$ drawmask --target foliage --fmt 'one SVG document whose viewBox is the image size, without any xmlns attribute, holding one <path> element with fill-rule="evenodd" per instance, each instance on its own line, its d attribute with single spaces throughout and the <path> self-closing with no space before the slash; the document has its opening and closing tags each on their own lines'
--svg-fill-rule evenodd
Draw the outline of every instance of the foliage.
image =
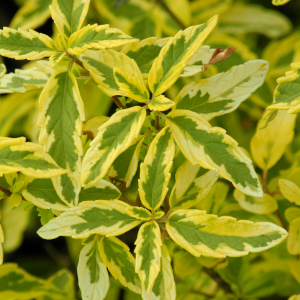
<svg viewBox="0 0 300 300">
<path fill-rule="evenodd" d="M 43 226 L 36 231 L 45 241 L 64 236 L 75 253 L 78 282 L 82 299 L 117 299 L 120 287 L 125 288 L 125 299 L 163 300 L 188 299 L 247 299 L 251 300 L 269 297 L 299 298 L 300 156 L 297 147 L 299 136 L 297 114 L 300 110 L 300 87 L 299 34 L 292 32 L 292 25 L 289 19 L 279 12 L 242 1 L 217 0 L 211 1 L 162 0 L 158 1 L 58 0 L 27 0 L 21 7 L 8 27 L 0 31 L 0 53 L 3 57 L 32 61 L 8 75 L 5 64 L 0 65 L 0 93 L 4 94 L 0 119 L 0 207 L 2 211 L 0 230 L 0 264 L 4 253 L 15 250 L 19 245 L 28 222 L 19 227 L 9 222 L 9 214 L 25 220 L 35 206 Z M 32 275 L 13 263 L 5 262 L 0 268 L 0 299 L 77 299 L 73 274 L 64 268 L 45 280 Z M 34 31 L 51 16 L 55 24 L 53 37 Z M 261 33 L 272 40 L 261 53 L 257 37 Z M 20 240 L 8 249 L 5 245 L 12 235 L 18 235 Z M 277 6 L 289 1 L 272 1 Z M 247 44 L 249 36 L 252 41 L 251 49 Z"/>
</svg>

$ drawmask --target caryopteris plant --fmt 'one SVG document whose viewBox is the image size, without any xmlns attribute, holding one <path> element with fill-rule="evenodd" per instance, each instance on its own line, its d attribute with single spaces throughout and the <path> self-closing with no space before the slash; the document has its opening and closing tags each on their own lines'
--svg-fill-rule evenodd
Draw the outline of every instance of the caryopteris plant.
<svg viewBox="0 0 300 300">
<path fill-rule="evenodd" d="M 4 64 L 0 66 L 2 92 L 10 93 L 41 89 L 37 124 L 40 129 L 38 143 L 26 142 L 24 137 L 16 138 L 1 137 L 0 145 L 1 198 L 9 197 L 16 208 L 24 199 L 38 208 L 44 225 L 37 232 L 44 240 L 64 236 L 81 239 L 83 244 L 78 263 L 78 281 L 83 299 L 104 300 L 109 288 L 109 273 L 123 285 L 144 299 L 176 300 L 176 288 L 170 254 L 179 246 L 195 257 L 211 257 L 220 262 L 226 257 L 238 257 L 268 249 L 278 244 L 287 237 L 287 230 L 270 222 L 255 222 L 216 215 L 217 209 L 207 211 L 196 208 L 202 200 L 207 201 L 210 191 L 219 184 L 221 193 L 224 189 L 219 178 L 230 181 L 236 189 L 234 195 L 240 205 L 256 212 L 269 213 L 276 211 L 277 204 L 260 181 L 248 155 L 223 128 L 213 126 L 208 122 L 215 117 L 232 112 L 257 89 L 263 84 L 269 68 L 268 61 L 258 59 L 250 60 L 227 71 L 185 85 L 173 100 L 163 94 L 173 86 L 179 77 L 188 77 L 206 70 L 210 65 L 229 58 L 236 48 L 214 49 L 202 44 L 216 26 L 218 17 L 214 16 L 202 24 L 188 27 L 171 38 L 138 40 L 109 25 L 83 25 L 89 6 L 89 0 L 53 0 L 50 11 L 58 31 L 56 40 L 32 30 L 3 28 L 0 32 L 0 54 L 13 59 L 36 60 L 36 66 L 7 75 Z M 35 278 L 12 264 L 4 264 L 0 271 L 0 292 L 4 299 L 74 299 L 74 294 L 68 291 L 68 285 L 60 286 L 59 280 L 68 281 L 69 272 L 63 271 L 46 280 Z M 113 99 L 119 108 L 111 117 L 98 116 L 85 123 L 85 109 L 78 82 L 83 79 L 94 80 L 100 90 Z M 295 64 L 285 78 L 280 79 L 274 102 L 269 108 L 273 115 L 274 110 L 288 109 L 291 114 L 299 111 L 299 95 L 294 98 L 282 96 L 287 82 L 299 82 L 299 64 Z M 117 237 L 139 225 L 133 256 L 128 246 Z M 270 169 L 268 157 L 254 158 L 263 170 Z M 253 142 L 254 149 L 264 143 L 258 133 Z M 295 118 L 289 118 L 284 125 L 293 131 Z M 281 190 L 289 190 L 290 180 L 280 182 Z M 135 203 L 125 197 L 128 190 L 136 199 Z M 0 229 L 0 247 L 5 240 Z M 139 178 L 136 185 L 131 185 L 135 177 Z M 2 248 L 0 248 L 0 261 L 2 262 Z M 226 291 L 221 290 L 221 300 Z"/>
</svg>

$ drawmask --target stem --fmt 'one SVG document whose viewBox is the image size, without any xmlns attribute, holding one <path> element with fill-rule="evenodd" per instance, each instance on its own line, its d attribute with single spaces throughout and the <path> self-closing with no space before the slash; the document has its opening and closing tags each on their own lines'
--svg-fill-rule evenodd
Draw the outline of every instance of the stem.
<svg viewBox="0 0 300 300">
<path fill-rule="evenodd" d="M 268 171 L 266 168 L 264 171 L 263 169 L 262 180 L 263 189 L 265 193 L 269 193 L 267 186 L 267 175 Z"/>
<path fill-rule="evenodd" d="M 85 70 L 86 70 L 81 61 L 74 55 L 72 55 L 67 52 L 66 51 L 66 55 L 74 61 L 74 62 Z"/>
<path fill-rule="evenodd" d="M 0 185 L 0 190 L 5 193 L 8 197 L 12 194 L 9 190 L 1 186 Z"/>
<path fill-rule="evenodd" d="M 83 131 L 83 135 L 88 135 L 91 141 L 94 139 L 94 135 L 93 132 L 89 131 Z"/>
<path fill-rule="evenodd" d="M 160 129 L 159 121 L 160 121 L 159 115 L 156 115 L 155 118 L 155 128 L 158 132 Z"/>
<path fill-rule="evenodd" d="M 282 226 L 286 231 L 287 229 L 284 222 L 282 217 L 278 209 L 276 210 L 276 214 L 279 219 Z"/>
<path fill-rule="evenodd" d="M 117 96 L 112 96 L 113 101 L 114 101 L 118 108 L 122 108 L 125 109 L 126 108 L 121 102 Z"/>
<path fill-rule="evenodd" d="M 137 193 L 136 200 L 136 201 L 135 205 L 141 207 L 143 206 L 140 198 L 139 193 Z"/>
<path fill-rule="evenodd" d="M 153 131 L 154 130 L 149 130 L 148 132 L 144 134 L 144 138 L 150 135 Z"/>
<path fill-rule="evenodd" d="M 164 200 L 164 211 L 166 215 L 167 215 L 170 210 L 169 199 L 169 198 L 167 195 Z"/>
<path fill-rule="evenodd" d="M 164 228 L 162 235 L 162 239 L 161 237 L 162 241 L 163 244 L 165 238 L 167 235 L 167 230 Z"/>
<path fill-rule="evenodd" d="M 273 196 L 282 192 L 278 189 L 279 190 L 276 190 L 270 194 Z"/>
</svg>

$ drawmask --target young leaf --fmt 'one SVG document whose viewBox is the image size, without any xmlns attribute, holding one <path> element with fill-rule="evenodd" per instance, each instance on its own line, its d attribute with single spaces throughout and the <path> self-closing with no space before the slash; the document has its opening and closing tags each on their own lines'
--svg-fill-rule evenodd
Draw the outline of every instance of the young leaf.
<svg viewBox="0 0 300 300">
<path fill-rule="evenodd" d="M 148 294 L 143 288 L 142 296 L 144 300 L 176 300 L 176 288 L 174 279 L 173 270 L 171 264 L 171 258 L 168 249 L 166 245 L 162 245 L 161 269 L 161 270 L 154 283 L 152 290 Z"/>
<path fill-rule="evenodd" d="M 7 70 L 5 65 L 4 64 L 0 64 L 0 78 L 1 78 L 6 74 Z"/>
<path fill-rule="evenodd" d="M 110 238 L 103 237 L 100 242 L 100 250 L 101 256 L 105 264 L 110 272 L 114 278 L 119 280 L 123 286 L 127 287 L 132 291 L 136 293 L 141 293 L 141 286 L 140 281 L 138 276 L 135 272 L 135 260 L 133 256 L 130 251 L 129 247 L 118 239 L 114 237 L 108 237 Z"/>
<path fill-rule="evenodd" d="M 287 233 L 284 229 L 273 224 L 265 222 L 261 223 L 254 223 L 250 221 L 238 220 L 231 217 L 218 217 L 214 215 L 207 215 L 205 211 L 195 210 L 179 210 L 172 213 L 169 218 L 169 221 L 166 225 L 167 230 L 172 239 L 179 245 L 195 256 L 203 255 L 213 257 L 220 257 L 232 256 L 234 257 L 247 255 L 250 252 L 258 252 L 275 246 L 287 237 Z"/>
<path fill-rule="evenodd" d="M 40 96 L 39 105 L 39 115 L 37 124 L 41 129 L 39 137 L 39 142 L 44 146 L 44 150 L 50 154 L 59 166 L 68 170 L 67 174 L 53 179 L 54 186 L 58 194 L 67 205 L 76 205 L 78 202 L 78 195 L 80 191 L 80 178 L 81 158 L 83 151 L 80 137 L 82 128 L 82 122 L 85 118 L 84 107 L 79 91 L 76 79 L 72 72 L 63 70 L 54 72 Z"/>
<path fill-rule="evenodd" d="M 283 179 L 279 179 L 278 183 L 279 185 L 280 191 L 286 199 L 292 203 L 295 203 L 296 205 L 300 205 L 300 189 L 294 182 L 287 180 Z"/>
<path fill-rule="evenodd" d="M 170 127 L 164 127 L 157 135 L 152 142 L 144 161 L 140 166 L 139 193 L 142 202 L 145 207 L 154 211 L 160 207 L 168 191 L 168 185 L 171 175 L 169 172 L 172 166 L 175 152 L 175 146 L 171 132 Z"/>
<path fill-rule="evenodd" d="M 293 255 L 299 255 L 300 253 L 300 217 L 298 217 L 290 222 L 289 229 L 289 235 L 287 239 L 287 248 L 289 253 Z"/>
<path fill-rule="evenodd" d="M 131 206 L 126 209 L 127 214 L 135 218 L 142 220 L 150 220 L 152 219 L 152 215 L 149 210 L 146 209 L 142 207 Z"/>
<path fill-rule="evenodd" d="M 249 196 L 244 194 L 238 190 L 234 190 L 234 197 L 241 207 L 247 211 L 257 214 L 269 214 L 277 210 L 278 208 L 277 202 L 273 197 L 268 194 L 264 194 L 263 197 L 255 197 Z"/>
<path fill-rule="evenodd" d="M 176 104 L 176 109 L 184 109 L 196 112 L 202 115 L 205 119 L 209 120 L 217 116 L 228 113 L 234 110 L 254 92 L 258 88 L 263 84 L 269 68 L 268 62 L 263 60 L 252 60 L 239 66 L 235 66 L 230 70 L 224 73 L 220 73 L 207 79 L 200 79 L 199 81 L 191 83 L 185 86 L 178 95 L 175 100 Z"/>
<path fill-rule="evenodd" d="M 33 30 L 25 31 L 21 29 L 15 30 L 4 26 L 3 30 L 0 30 L 0 54 L 3 56 L 16 59 L 17 60 L 27 59 L 30 60 L 37 60 L 46 57 L 50 56 L 56 52 L 56 46 L 54 42 L 51 38 L 46 35 L 37 32 Z"/>
<path fill-rule="evenodd" d="M 100 254 L 100 245 L 99 236 L 95 235 L 88 239 L 85 244 L 80 253 L 78 265 L 77 270 L 79 286 L 82 294 L 82 299 L 93 300 L 103 300 L 108 292 L 109 286 L 109 277 L 108 272 L 105 265 L 102 260 Z"/>
<path fill-rule="evenodd" d="M 48 8 L 50 8 L 52 18 L 54 21 L 59 31 L 63 36 L 64 38 L 68 39 L 72 34 L 80 29 L 88 12 L 90 0 L 69 0 L 66 4 L 66 0 L 53 0 L 52 5 Z"/>
<path fill-rule="evenodd" d="M 42 225 L 43 225 L 47 224 L 50 220 L 54 218 L 54 214 L 53 214 L 52 210 L 48 209 L 45 209 L 37 207 L 38 216 L 40 217 L 40 221 Z"/>
<path fill-rule="evenodd" d="M 34 179 L 28 183 L 26 187 L 22 190 L 22 194 L 24 198 L 28 201 L 32 203 L 36 206 L 45 209 L 53 209 L 59 211 L 67 211 L 68 207 L 58 196 L 55 190 L 51 179 Z"/>
<path fill-rule="evenodd" d="M 185 161 L 176 172 L 176 181 L 170 196 L 170 205 L 172 209 L 184 209 L 189 208 L 195 205 L 203 199 L 208 195 L 212 187 L 218 179 L 218 173 L 215 171 L 208 171 L 202 168 L 198 165 L 192 165 L 189 161 Z"/>
<path fill-rule="evenodd" d="M 175 105 L 175 102 L 169 99 L 162 95 L 160 95 L 155 97 L 154 97 L 148 105 L 148 108 L 153 111 L 165 111 L 169 109 Z"/>
<path fill-rule="evenodd" d="M 181 151 L 191 164 L 200 164 L 202 167 L 215 170 L 225 178 L 231 181 L 236 188 L 249 195 L 258 196 L 262 196 L 262 190 L 256 174 L 250 160 L 238 146 L 237 142 L 226 134 L 224 129 L 217 127 L 213 127 L 201 116 L 193 112 L 185 110 L 175 110 L 168 114 L 166 125 L 171 127 L 173 136 Z"/>
<path fill-rule="evenodd" d="M 254 160 L 258 166 L 262 169 L 269 169 L 275 165 L 284 153 L 287 147 L 293 139 L 294 135 L 294 130 L 296 118 L 296 115 L 292 115 L 285 111 L 278 111 L 278 113 L 274 120 L 272 120 L 266 128 L 257 130 L 251 141 L 251 152 Z M 258 124 L 259 129 L 260 124 Z"/>
<path fill-rule="evenodd" d="M 112 48 L 124 45 L 130 43 L 135 42 L 138 40 L 129 36 L 120 30 L 116 28 L 109 28 L 109 25 L 101 25 L 96 24 L 92 25 L 88 25 L 73 33 L 68 41 L 68 52 L 74 55 L 78 55 L 84 52 L 88 49 L 92 48 L 99 49 Z"/>
<path fill-rule="evenodd" d="M 45 239 L 53 239 L 59 236 L 71 236 L 74 238 L 85 238 L 93 234 L 100 234 L 110 236 L 116 236 L 124 233 L 140 224 L 142 222 L 128 215 L 125 210 L 130 205 L 118 200 L 110 201 L 102 200 L 97 201 L 89 201 L 81 202 L 79 206 L 74 207 L 63 213 L 59 216 L 55 218 L 38 230 L 38 234 Z"/>
<path fill-rule="evenodd" d="M 162 49 L 158 57 L 154 61 L 150 71 L 148 81 L 151 92 L 156 96 L 160 95 L 170 87 L 179 77 L 187 62 L 200 47 L 203 42 L 216 25 L 217 21 L 217 16 L 215 16 L 203 24 L 189 27 L 183 31 L 179 31 Z"/>
<path fill-rule="evenodd" d="M 138 70 L 138 66 L 137 65 L 134 71 L 134 76 L 132 75 L 128 72 L 119 68 L 114 68 L 113 71 L 115 80 L 119 87 L 125 94 L 126 96 L 135 100 L 142 103 L 146 102 L 149 97 L 149 93 L 144 83 L 142 76 L 139 69 Z"/>
<path fill-rule="evenodd" d="M 136 253 L 136 265 L 135 270 L 138 274 L 140 278 L 143 287 L 148 294 L 151 289 L 160 271 L 161 267 L 161 249 L 162 243 L 160 230 L 158 225 L 155 221 L 151 221 L 144 224 L 140 227 L 137 238 L 135 242 L 136 247 L 134 252 Z"/>
<path fill-rule="evenodd" d="M 50 66 L 53 67 L 61 61 L 66 54 L 65 52 L 58 52 L 50 56 L 49 63 Z"/>
<path fill-rule="evenodd" d="M 85 156 L 83 162 L 81 177 L 82 186 L 92 186 L 104 177 L 112 164 L 117 157 L 128 148 L 130 147 L 132 143 L 137 137 L 144 122 L 146 115 L 146 111 L 140 107 L 134 107 L 122 110 L 115 113 L 110 119 L 99 128 L 99 131 L 95 139 L 90 143 L 90 147 Z"/>
</svg>

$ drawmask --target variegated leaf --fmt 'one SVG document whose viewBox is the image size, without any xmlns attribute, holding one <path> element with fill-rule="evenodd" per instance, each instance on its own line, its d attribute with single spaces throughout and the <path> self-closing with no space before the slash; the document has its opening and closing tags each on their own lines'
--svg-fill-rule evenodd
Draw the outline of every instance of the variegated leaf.
<svg viewBox="0 0 300 300">
<path fill-rule="evenodd" d="M 121 193 L 117 187 L 111 183 L 103 179 L 96 184 L 94 186 L 82 188 L 80 193 L 79 196 L 79 202 L 87 201 L 104 200 L 115 200 L 119 198 L 121 194 Z"/>
<path fill-rule="evenodd" d="M 231 181 L 236 188 L 249 195 L 258 196 L 262 196 L 262 190 L 257 176 L 249 158 L 245 154 L 234 139 L 227 135 L 224 129 L 217 127 L 213 127 L 201 116 L 193 112 L 185 110 L 175 110 L 167 115 L 166 125 L 171 127 L 173 136 L 181 151 L 191 164 L 195 165 L 198 164 L 205 168 L 216 170 L 225 178 Z"/>
<path fill-rule="evenodd" d="M 137 72 L 138 68 L 134 60 L 122 53 L 114 50 L 106 50 L 104 49 L 96 51 L 88 50 L 84 53 L 80 55 L 80 59 L 87 70 L 88 70 L 100 89 L 109 96 L 120 95 L 126 96 L 126 93 L 120 89 L 117 83 L 116 83 L 113 71 L 116 67 L 126 71 L 134 77 L 140 78 Z"/>
<path fill-rule="evenodd" d="M 124 92 L 126 96 L 135 100 L 142 103 L 146 102 L 149 98 L 149 93 L 145 85 L 143 80 L 142 75 L 139 70 L 137 65 L 136 64 L 136 68 L 134 71 L 134 76 L 132 75 L 128 72 L 119 68 L 114 68 L 113 71 L 115 80 L 120 89 Z"/>
<path fill-rule="evenodd" d="M 99 128 L 99 131 L 95 139 L 90 143 L 90 147 L 83 160 L 83 164 L 81 176 L 81 181 L 83 186 L 89 186 L 93 185 L 103 178 L 116 158 L 123 152 L 130 147 L 133 142 L 137 137 L 144 122 L 146 115 L 146 111 L 140 107 L 134 107 L 122 110 L 115 113 L 110 119 Z"/>
<path fill-rule="evenodd" d="M 67 52 L 56 52 L 56 53 L 50 56 L 49 63 L 50 66 L 53 67 L 57 64 L 65 57 L 66 53 Z"/>
<path fill-rule="evenodd" d="M 6 74 L 7 70 L 5 65 L 1 63 L 0 66 L 0 78 L 1 78 Z"/>
<path fill-rule="evenodd" d="M 55 190 L 51 179 L 33 179 L 28 183 L 24 189 L 22 189 L 22 194 L 24 198 L 28 201 L 32 203 L 36 206 L 45 209 L 53 209 L 59 211 L 66 211 L 69 207 L 60 199 Z"/>
<path fill-rule="evenodd" d="M 127 287 L 132 291 L 136 293 L 141 293 L 141 286 L 140 281 L 138 276 L 135 272 L 135 260 L 128 246 L 115 237 L 103 237 L 100 242 L 100 250 L 101 256 L 105 264 L 110 272 L 114 278 L 119 280 L 123 286 Z"/>
<path fill-rule="evenodd" d="M 203 24 L 189 27 L 183 31 L 179 31 L 162 49 L 158 57 L 154 61 L 150 71 L 148 81 L 150 90 L 155 96 L 159 95 L 165 91 L 177 80 L 188 61 L 199 48 L 205 39 L 213 29 L 217 22 L 217 16 L 215 16 Z"/>
<path fill-rule="evenodd" d="M 90 237 L 86 242 L 80 253 L 78 265 L 77 270 L 79 285 L 83 299 L 90 300 L 102 300 L 105 298 L 109 288 L 109 277 L 107 269 L 101 258 L 100 253 L 100 237 L 96 235 Z"/>
<path fill-rule="evenodd" d="M 152 215 L 149 210 L 146 209 L 142 207 L 133 206 L 126 208 L 126 212 L 131 216 L 138 219 L 147 221 L 152 219 Z"/>
<path fill-rule="evenodd" d="M 144 140 L 144 137 L 140 138 L 137 138 L 137 141 L 133 143 L 130 147 L 118 156 L 111 167 L 108 174 L 109 178 L 113 181 L 121 182 L 120 189 L 124 190 L 130 187 L 132 179 L 136 173 L 138 167 L 139 157 L 140 152 L 142 144 Z"/>
<path fill-rule="evenodd" d="M 238 222 L 235 218 L 225 216 L 219 218 L 215 215 L 210 215 L 200 210 L 179 210 L 169 215 L 169 221 L 166 225 L 167 230 L 172 239 L 179 245 L 195 256 L 203 255 L 213 257 L 220 257 L 232 256 L 234 257 L 246 255 L 250 252 L 258 252 L 275 246 L 287 237 L 287 232 L 282 228 L 269 222 L 254 223 L 250 221 L 239 220 Z"/>
<path fill-rule="evenodd" d="M 176 300 L 176 288 L 174 278 L 173 270 L 171 264 L 171 258 L 168 249 L 166 245 L 162 245 L 161 269 L 161 270 L 154 283 L 152 290 L 148 294 L 144 289 L 142 293 L 143 300 Z"/>
<path fill-rule="evenodd" d="M 300 217 L 298 217 L 290 222 L 289 229 L 289 235 L 287 239 L 287 248 L 289 253 L 293 255 L 299 255 L 300 253 Z"/>
<path fill-rule="evenodd" d="M 175 99 L 176 105 L 176 109 L 187 109 L 201 114 L 205 119 L 209 120 L 217 116 L 228 113 L 234 110 L 254 92 L 258 88 L 263 84 L 269 68 L 268 62 L 263 60 L 252 60 L 250 61 L 238 66 L 234 66 L 231 70 L 224 73 L 220 73 L 211 77 L 208 79 L 201 79 L 197 82 L 186 85 L 181 91 Z"/>
<path fill-rule="evenodd" d="M 249 196 L 244 194 L 238 190 L 234 190 L 234 197 L 241 207 L 247 211 L 257 214 L 269 214 L 277 210 L 278 208 L 277 202 L 272 196 L 268 194 L 264 194 L 263 197 L 255 197 Z"/>
<path fill-rule="evenodd" d="M 38 234 L 45 239 L 53 239 L 59 236 L 70 236 L 81 239 L 89 236 L 93 234 L 100 234 L 110 236 L 116 236 L 124 233 L 140 224 L 142 222 L 128 215 L 125 210 L 130 205 L 118 200 L 110 201 L 102 200 L 97 201 L 89 201 L 81 202 L 78 206 L 71 208 L 49 222 L 38 230 Z"/>
<path fill-rule="evenodd" d="M 142 202 L 145 207 L 154 211 L 160 207 L 168 191 L 168 185 L 171 175 L 169 172 L 172 166 L 175 152 L 175 146 L 171 132 L 170 127 L 166 127 L 160 131 L 151 143 L 144 161 L 140 166 L 139 192 L 140 197 Z"/>
<path fill-rule="evenodd" d="M 147 293 L 151 290 L 156 279 L 160 271 L 161 267 L 161 249 L 162 243 L 160 230 L 158 224 L 154 221 L 145 223 L 141 226 L 138 233 L 137 240 L 135 241 L 136 247 L 134 251 L 136 254 L 136 265 L 135 270 L 138 274 L 140 278 L 143 287 Z"/>
<path fill-rule="evenodd" d="M 53 0 L 50 7 L 51 15 L 58 29 L 64 38 L 68 39 L 72 34 L 80 29 L 88 12 L 90 0 L 70 0 L 67 2 L 64 0 Z"/>
<path fill-rule="evenodd" d="M 266 128 L 260 130 L 260 124 L 259 122 L 256 132 L 251 141 L 251 150 L 252 156 L 256 164 L 262 169 L 269 169 L 275 165 L 284 153 L 287 147 L 293 139 L 294 135 L 294 130 L 296 118 L 297 115 L 291 115 L 286 111 L 280 110 L 282 111 L 278 111 L 277 116 L 269 124 Z"/>
<path fill-rule="evenodd" d="M 184 209 L 189 208 L 195 205 L 207 196 L 210 191 L 212 187 L 218 179 L 218 173 L 212 170 L 208 171 L 200 167 L 200 165 L 192 165 L 189 161 L 185 161 L 176 172 L 176 181 L 170 196 L 170 205 L 172 209 Z"/>
<path fill-rule="evenodd" d="M 59 167 L 49 154 L 43 151 L 41 146 L 37 144 L 29 143 L 25 143 L 25 138 L 0 138 L 0 174 L 10 173 L 19 171 L 23 173 L 28 176 L 36 177 L 41 178 L 48 178 L 61 175 L 67 171 Z"/>
<path fill-rule="evenodd" d="M 169 109 L 175 105 L 175 102 L 167 98 L 163 95 L 159 95 L 159 96 L 154 97 L 148 105 L 148 108 L 153 111 L 165 111 Z"/>
<path fill-rule="evenodd" d="M 68 41 L 68 52 L 74 55 L 78 55 L 84 52 L 88 49 L 92 48 L 99 49 L 112 48 L 128 44 L 137 41 L 137 39 L 131 37 L 126 34 L 120 30 L 116 28 L 109 28 L 109 25 L 101 25 L 96 24 L 92 25 L 88 25 L 73 33 Z"/>
<path fill-rule="evenodd" d="M 21 29 L 15 30 L 4 26 L 3 30 L 0 30 L 0 54 L 3 56 L 16 59 L 17 60 L 27 59 L 30 60 L 37 60 L 46 57 L 50 56 L 56 52 L 56 46 L 54 42 L 51 38 L 44 34 L 39 33 L 33 30 L 25 31 Z"/>
<path fill-rule="evenodd" d="M 78 195 L 81 189 L 80 182 L 81 158 L 83 151 L 80 137 L 82 129 L 82 122 L 85 118 L 84 107 L 79 91 L 76 79 L 72 72 L 63 70 L 57 71 L 52 75 L 40 96 L 39 105 L 39 115 L 37 124 L 41 129 L 39 137 L 39 142 L 44 146 L 44 150 L 50 154 L 59 166 L 68 170 L 67 174 L 52 179 L 55 188 L 58 194 L 65 203 L 72 206 L 78 204 Z"/>
<path fill-rule="evenodd" d="M 300 187 L 297 186 L 294 182 L 284 179 L 279 179 L 279 181 L 278 182 L 280 191 L 286 199 L 292 203 L 295 203 L 296 205 L 300 205 Z"/>
</svg>

